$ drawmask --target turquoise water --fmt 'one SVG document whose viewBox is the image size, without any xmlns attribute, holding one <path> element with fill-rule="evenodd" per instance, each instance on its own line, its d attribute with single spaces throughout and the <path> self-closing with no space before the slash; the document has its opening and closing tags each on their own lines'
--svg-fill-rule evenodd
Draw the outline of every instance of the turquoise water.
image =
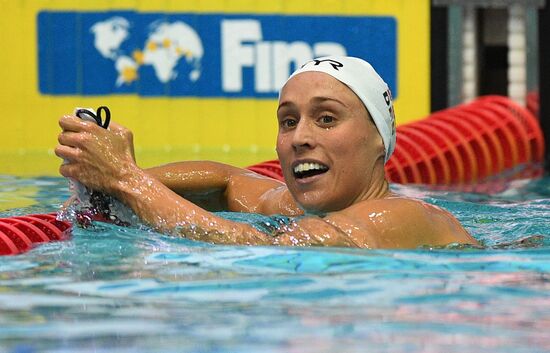
<svg viewBox="0 0 550 353">
<path fill-rule="evenodd" d="M 352 249 L 215 246 L 164 236 L 141 229 L 98 224 L 92 229 L 74 228 L 72 240 L 41 245 L 25 255 L 0 257 L 0 352 L 366 352 L 550 352 L 550 178 L 491 185 L 492 194 L 470 193 L 401 186 L 394 186 L 395 191 L 423 199 L 451 210 L 474 236 L 486 245 L 486 249 L 422 249 L 406 251 L 380 251 Z M 0 179 L 0 217 L 54 211 L 68 195 L 66 180 L 59 178 L 23 179 L 5 176 Z"/>
</svg>

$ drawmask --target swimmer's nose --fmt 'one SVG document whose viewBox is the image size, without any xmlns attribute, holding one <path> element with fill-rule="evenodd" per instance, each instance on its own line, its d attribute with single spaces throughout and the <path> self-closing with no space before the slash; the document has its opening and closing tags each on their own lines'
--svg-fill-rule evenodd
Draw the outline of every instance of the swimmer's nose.
<svg viewBox="0 0 550 353">
<path fill-rule="evenodd" d="M 300 119 L 300 120 L 295 128 L 293 133 L 292 140 L 293 147 L 297 150 L 307 148 L 305 149 L 314 147 L 315 143 L 315 137 L 312 124 L 309 121 L 309 119 Z"/>
</svg>

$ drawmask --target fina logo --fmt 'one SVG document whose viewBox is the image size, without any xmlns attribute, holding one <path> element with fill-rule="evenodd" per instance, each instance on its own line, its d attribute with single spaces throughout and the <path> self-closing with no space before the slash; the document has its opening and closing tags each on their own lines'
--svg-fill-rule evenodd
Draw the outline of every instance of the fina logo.
<svg viewBox="0 0 550 353">
<path fill-rule="evenodd" d="M 120 49 L 121 45 L 130 36 L 130 24 L 128 20 L 122 17 L 117 16 L 94 24 L 89 30 L 94 34 L 94 46 L 104 59 L 113 60 L 118 76 L 116 83 L 117 87 L 131 83 L 139 78 L 138 71 L 140 67 L 149 65 L 153 67 L 156 77 L 160 82 L 165 83 L 175 79 L 178 73 L 175 69 L 179 62 L 183 57 L 192 68 L 189 74 L 189 80 L 193 82 L 197 81 L 201 74 L 201 61 L 204 53 L 202 43 L 196 32 L 189 26 L 181 21 L 170 23 L 162 21 L 156 21 L 150 25 L 150 33 L 142 48 L 136 48 L 130 55 Z"/>
<path fill-rule="evenodd" d="M 315 57 L 334 55 L 354 55 L 368 60 L 392 88 L 392 93 L 397 97 L 397 21 L 392 17 L 344 16 L 263 15 L 253 14 L 142 13 L 137 11 L 88 12 L 44 10 L 37 15 L 38 90 L 43 94 L 60 95 L 90 95 L 133 94 L 151 97 L 165 96 L 176 97 L 233 97 L 276 98 L 279 90 L 292 72 Z"/>
<path fill-rule="evenodd" d="M 283 41 L 263 41 L 263 36 L 260 20 L 248 19 L 250 20 L 223 20 L 221 24 L 222 36 L 222 84 L 224 92 L 240 92 L 243 88 L 243 68 L 254 67 L 254 88 L 257 93 L 264 93 L 277 92 L 283 85 L 291 73 L 291 64 L 298 68 L 315 57 L 319 57 L 331 55 L 347 56 L 345 46 L 335 42 L 316 42 L 312 46 L 304 41 L 287 42 Z"/>
<path fill-rule="evenodd" d="M 346 55 L 346 50 L 341 44 L 333 42 L 319 42 L 311 45 L 304 41 L 287 42 L 283 41 L 263 41 L 261 22 L 253 19 L 231 20 L 221 20 L 221 41 L 222 91 L 227 92 L 241 92 L 243 88 L 243 69 L 252 68 L 254 73 L 254 91 L 258 93 L 271 93 L 279 90 L 291 73 L 292 65 L 296 68 L 315 57 L 330 55 Z M 153 67 L 156 78 L 163 84 L 175 79 L 179 73 L 174 69 L 183 57 L 192 68 L 188 76 L 191 82 L 197 81 L 201 75 L 201 63 L 204 53 L 202 42 L 197 32 L 183 21 L 169 22 L 157 21 L 150 25 L 150 33 L 142 48 L 135 48 L 132 53 L 127 53 L 120 49 L 123 42 L 129 38 L 131 25 L 127 19 L 117 16 L 95 23 L 90 29 L 94 36 L 94 46 L 104 59 L 113 60 L 118 76 L 116 82 L 117 87 L 130 84 L 139 79 L 139 68 L 149 65 Z"/>
</svg>

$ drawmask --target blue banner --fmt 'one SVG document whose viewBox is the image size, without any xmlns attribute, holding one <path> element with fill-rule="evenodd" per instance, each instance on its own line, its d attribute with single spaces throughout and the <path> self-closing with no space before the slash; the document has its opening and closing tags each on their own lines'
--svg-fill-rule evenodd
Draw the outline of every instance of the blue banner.
<svg viewBox="0 0 550 353">
<path fill-rule="evenodd" d="M 142 96 L 241 97 L 274 98 L 282 85 L 293 70 L 312 58 L 327 55 L 347 55 L 360 57 L 370 62 L 392 89 L 393 95 L 397 98 L 397 23 L 393 17 L 257 15 L 245 14 L 146 13 L 129 11 L 85 12 L 41 11 L 37 18 L 39 89 L 42 94 L 55 95 L 90 95 L 135 94 Z"/>
</svg>

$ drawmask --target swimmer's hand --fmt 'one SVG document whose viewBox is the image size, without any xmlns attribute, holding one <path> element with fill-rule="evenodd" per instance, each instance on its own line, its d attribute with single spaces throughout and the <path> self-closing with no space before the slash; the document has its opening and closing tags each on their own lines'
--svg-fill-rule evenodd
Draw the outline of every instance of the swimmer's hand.
<svg viewBox="0 0 550 353">
<path fill-rule="evenodd" d="M 82 120 L 74 116 L 67 115 L 60 118 L 59 123 L 62 130 L 58 137 L 59 144 L 55 149 L 55 154 L 67 162 L 62 164 L 59 170 L 64 177 L 73 178 L 91 189 L 111 194 L 117 189 L 117 184 L 132 174 L 137 167 L 135 157 L 132 134 L 129 130 L 114 122 L 110 124 L 109 130 L 103 128 L 92 122 Z"/>
</svg>

